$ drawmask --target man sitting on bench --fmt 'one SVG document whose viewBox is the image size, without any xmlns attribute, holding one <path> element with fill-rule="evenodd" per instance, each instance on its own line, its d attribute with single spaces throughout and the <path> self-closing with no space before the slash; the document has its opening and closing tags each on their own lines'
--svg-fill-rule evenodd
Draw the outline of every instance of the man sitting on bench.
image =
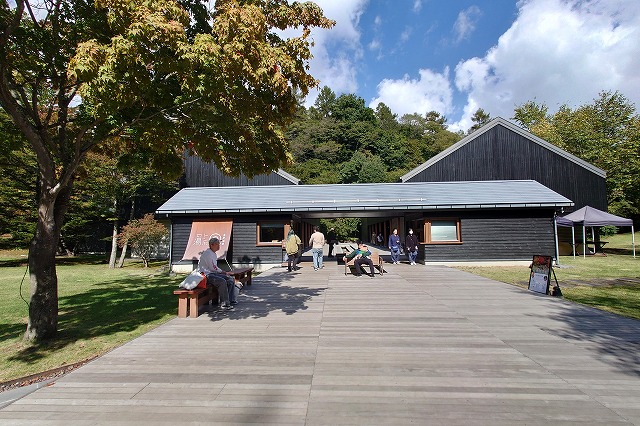
<svg viewBox="0 0 640 426">
<path fill-rule="evenodd" d="M 366 245 L 362 241 L 358 241 L 358 248 L 350 253 L 346 255 L 347 261 L 355 258 L 354 265 L 355 271 L 354 273 L 356 277 L 360 277 L 365 270 L 361 269 L 363 264 L 368 264 L 370 268 L 371 272 L 371 276 L 373 279 L 375 271 L 373 263 L 369 256 L 371 256 L 371 253 Z"/>
<path fill-rule="evenodd" d="M 214 236 L 209 239 L 209 248 L 202 253 L 198 263 L 198 271 L 206 275 L 208 286 L 215 286 L 222 301 L 222 307 L 226 309 L 233 309 L 233 305 L 237 303 L 235 299 L 235 293 L 233 288 L 235 283 L 234 278 L 221 269 L 217 265 L 217 258 L 216 251 L 220 249 L 220 240 Z"/>
</svg>

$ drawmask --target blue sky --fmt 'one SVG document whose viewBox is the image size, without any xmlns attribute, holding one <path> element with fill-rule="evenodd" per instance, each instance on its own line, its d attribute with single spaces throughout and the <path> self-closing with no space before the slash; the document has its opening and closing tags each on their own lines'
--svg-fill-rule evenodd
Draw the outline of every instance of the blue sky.
<svg viewBox="0 0 640 426">
<path fill-rule="evenodd" d="M 337 21 L 332 30 L 317 30 L 312 33 L 315 43 L 310 73 L 337 93 L 356 93 L 372 108 L 382 101 L 398 115 L 415 112 L 423 114 L 434 109 L 446 116 L 452 130 L 467 130 L 471 125 L 470 117 L 480 107 L 495 117 L 511 118 L 515 107 L 529 100 L 546 104 L 552 112 L 565 103 L 573 107 L 591 102 L 603 90 L 618 90 L 640 108 L 640 0 L 451 0 L 316 0 L 328 17 Z M 317 94 L 314 90 L 307 99 L 306 104 L 311 106 Z"/>
</svg>

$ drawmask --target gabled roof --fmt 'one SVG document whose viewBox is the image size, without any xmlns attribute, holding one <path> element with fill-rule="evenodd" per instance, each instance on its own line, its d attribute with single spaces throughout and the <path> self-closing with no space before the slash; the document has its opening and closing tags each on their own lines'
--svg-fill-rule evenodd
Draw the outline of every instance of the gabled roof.
<svg viewBox="0 0 640 426">
<path fill-rule="evenodd" d="M 460 148 L 464 146 L 495 127 L 500 125 L 522 136 L 552 152 L 567 159 L 601 177 L 606 177 L 605 171 L 571 154 L 548 142 L 536 136 L 511 122 L 500 117 L 496 117 L 484 126 L 433 157 L 421 165 L 408 172 L 400 178 L 401 182 L 405 182 Z"/>
<path fill-rule="evenodd" d="M 287 212 L 331 212 L 399 210 L 434 210 L 502 208 L 567 207 L 574 205 L 572 201 L 533 180 L 503 181 L 431 182 L 315 185 L 292 185 L 184 188 L 157 209 L 156 213 L 162 215 L 193 214 Z"/>
</svg>

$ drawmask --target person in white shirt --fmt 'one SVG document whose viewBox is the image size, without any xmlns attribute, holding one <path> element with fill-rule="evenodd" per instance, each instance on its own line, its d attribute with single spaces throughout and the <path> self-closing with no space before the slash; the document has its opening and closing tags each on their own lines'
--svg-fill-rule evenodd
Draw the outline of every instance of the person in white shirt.
<svg viewBox="0 0 640 426">
<path fill-rule="evenodd" d="M 325 243 L 325 239 L 324 234 L 320 232 L 318 227 L 314 225 L 313 229 L 314 231 L 310 238 L 309 243 L 312 248 L 312 254 L 313 258 L 314 270 L 318 271 L 316 270 L 323 268 L 323 248 Z"/>
<path fill-rule="evenodd" d="M 209 239 L 209 248 L 202 253 L 198 263 L 198 271 L 206 275 L 208 286 L 215 286 L 219 294 L 222 301 L 222 307 L 228 309 L 233 309 L 233 305 L 237 303 L 235 299 L 235 292 L 233 291 L 234 281 L 233 277 L 229 275 L 217 266 L 217 257 L 216 253 L 220 248 L 220 242 L 218 238 L 214 237 Z"/>
</svg>

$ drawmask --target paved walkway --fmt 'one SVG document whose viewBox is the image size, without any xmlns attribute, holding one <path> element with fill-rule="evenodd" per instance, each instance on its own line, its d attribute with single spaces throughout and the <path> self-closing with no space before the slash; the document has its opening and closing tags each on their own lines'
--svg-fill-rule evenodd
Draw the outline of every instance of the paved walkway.
<svg viewBox="0 0 640 426">
<path fill-rule="evenodd" d="M 213 311 L 196 319 L 175 319 L 0 410 L 0 425 L 36 425 L 117 424 L 123 425 L 230 424 L 325 425 L 349 424 L 526 425 L 596 425 L 640 424 L 640 323 L 447 268 L 432 266 L 387 265 L 389 273 L 381 278 L 344 276 L 342 267 L 332 262 L 316 273 L 307 263 L 297 274 L 278 269 L 261 274 L 241 296 L 239 308 L 231 312 Z"/>
</svg>

